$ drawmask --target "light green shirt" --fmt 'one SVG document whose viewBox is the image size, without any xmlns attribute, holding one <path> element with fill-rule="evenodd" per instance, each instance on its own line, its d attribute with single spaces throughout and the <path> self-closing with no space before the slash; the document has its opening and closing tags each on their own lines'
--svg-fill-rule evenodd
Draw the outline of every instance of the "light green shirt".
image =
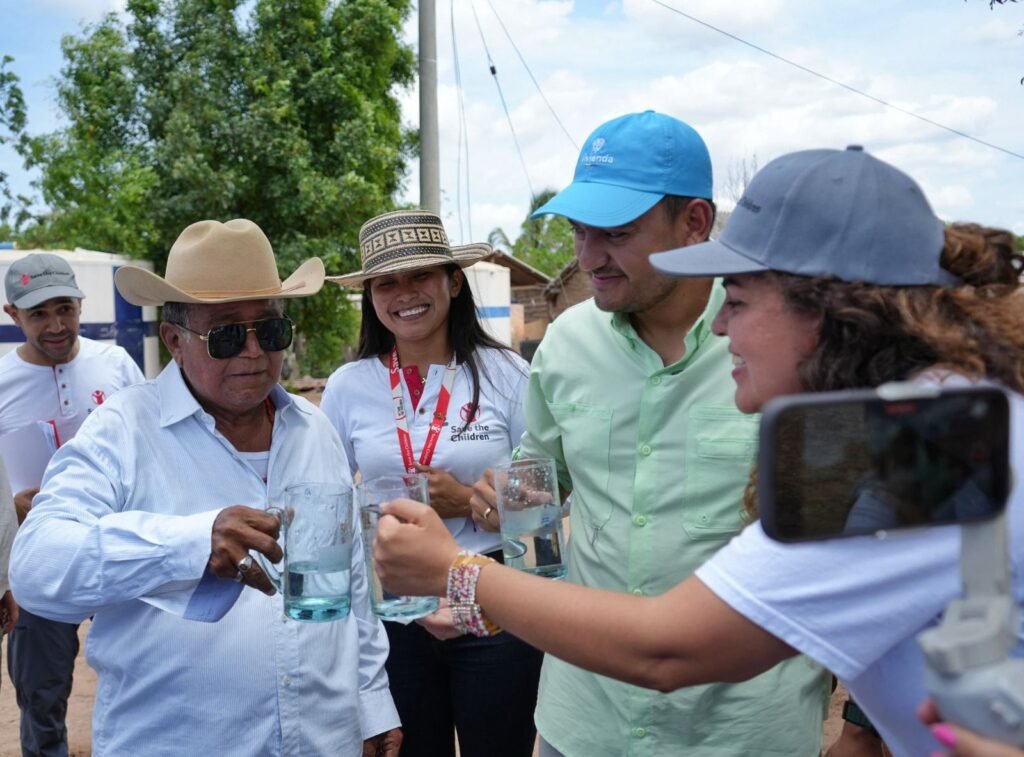
<svg viewBox="0 0 1024 757">
<path fill-rule="evenodd" d="M 684 579 L 742 528 L 742 497 L 754 459 L 758 418 L 741 414 L 735 407 L 728 342 L 710 333 L 710 324 L 725 295 L 717 281 L 707 308 L 685 338 L 686 354 L 670 367 L 636 334 L 625 315 L 601 312 L 591 299 L 570 309 L 551 325 L 533 360 L 525 404 L 526 426 L 518 457 L 549 456 L 557 461 L 561 486 L 573 490 L 567 581 L 646 596 L 663 593 Z M 804 657 L 796 657 L 745 683 L 695 686 L 666 695 L 615 681 L 546 656 L 535 719 L 541 736 L 567 757 L 620 757 L 624 755 L 707 757 L 775 755 L 790 757 L 819 755 L 828 690 L 826 673 Z"/>
</svg>

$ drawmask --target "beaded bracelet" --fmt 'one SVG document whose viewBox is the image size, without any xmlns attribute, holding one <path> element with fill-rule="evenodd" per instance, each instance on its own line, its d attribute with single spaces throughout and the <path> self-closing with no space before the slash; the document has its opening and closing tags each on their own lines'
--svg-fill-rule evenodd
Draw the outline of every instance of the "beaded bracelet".
<svg viewBox="0 0 1024 757">
<path fill-rule="evenodd" d="M 459 631 L 481 637 L 494 635 L 500 632 L 500 628 L 489 621 L 484 615 L 480 606 L 476 601 L 476 588 L 482 566 L 495 561 L 487 557 L 462 550 L 449 568 L 447 590 L 447 600 L 452 613 L 453 625 Z"/>
</svg>

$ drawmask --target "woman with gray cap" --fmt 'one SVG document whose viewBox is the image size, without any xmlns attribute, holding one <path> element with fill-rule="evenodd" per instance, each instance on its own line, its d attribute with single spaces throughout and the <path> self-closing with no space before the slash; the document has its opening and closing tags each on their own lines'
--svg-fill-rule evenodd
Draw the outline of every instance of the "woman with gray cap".
<svg viewBox="0 0 1024 757">
<path fill-rule="evenodd" d="M 970 226 L 944 228 L 911 178 L 857 148 L 795 152 L 774 160 L 753 178 L 719 240 L 651 256 L 655 267 L 677 276 L 725 275 L 726 301 L 712 328 L 730 339 L 738 408 L 753 414 L 774 397 L 793 393 L 872 387 L 894 380 L 958 385 L 991 380 L 1011 390 L 1014 462 L 1024 465 L 1024 328 L 1024 298 L 1018 295 L 1024 259 L 1012 234 Z M 940 745 L 915 716 L 915 706 L 925 698 L 923 657 L 914 637 L 935 622 L 948 602 L 961 594 L 958 527 L 932 529 L 889 541 L 861 538 L 784 545 L 768 539 L 759 523 L 753 523 L 688 579 L 660 597 L 637 597 L 541 580 L 459 551 L 430 511 L 405 500 L 387 506 L 395 517 L 381 522 L 374 553 L 383 582 L 392 591 L 443 595 L 450 591 L 490 622 L 575 665 L 663 691 L 707 682 L 744 680 L 801 651 L 838 674 L 897 757 L 925 755 Z M 1015 602 L 1024 605 L 1024 490 L 1013 491 L 1007 508 Z M 1018 627 L 1015 655 L 1024 656 L 1024 638 Z"/>
<path fill-rule="evenodd" d="M 338 368 L 329 379 L 321 406 L 342 439 L 353 474 L 357 468 L 363 480 L 418 472 L 427 477 L 430 504 L 460 547 L 501 559 L 500 535 L 478 527 L 470 515 L 471 486 L 490 466 L 508 459 L 524 430 L 521 403 L 527 376 L 526 362 L 487 334 L 479 319 L 470 286 L 463 269 L 492 252 L 488 244 L 451 245 L 438 215 L 415 209 L 390 212 L 366 221 L 359 232 L 362 271 L 327 278 L 338 285 L 362 288 L 362 317 L 357 359 Z M 391 649 L 385 666 L 404 732 L 402 757 L 454 757 L 456 730 L 461 754 L 467 757 L 530 757 L 535 739 L 533 718 L 542 654 L 508 633 L 481 639 L 453 627 L 450 608 L 446 607 L 413 623 L 385 622 Z"/>
</svg>

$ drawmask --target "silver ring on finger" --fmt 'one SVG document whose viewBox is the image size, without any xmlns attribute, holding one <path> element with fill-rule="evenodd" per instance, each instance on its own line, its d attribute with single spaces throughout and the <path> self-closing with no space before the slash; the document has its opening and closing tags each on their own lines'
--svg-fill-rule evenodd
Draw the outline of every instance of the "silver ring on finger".
<svg viewBox="0 0 1024 757">
<path fill-rule="evenodd" d="M 488 520 L 489 516 L 495 509 L 493 506 L 488 506 L 484 512 L 482 517 L 486 521 Z"/>
<path fill-rule="evenodd" d="M 253 567 L 253 560 L 252 556 L 247 554 L 236 564 L 237 570 L 235 581 L 243 581 L 247 572 Z"/>
</svg>

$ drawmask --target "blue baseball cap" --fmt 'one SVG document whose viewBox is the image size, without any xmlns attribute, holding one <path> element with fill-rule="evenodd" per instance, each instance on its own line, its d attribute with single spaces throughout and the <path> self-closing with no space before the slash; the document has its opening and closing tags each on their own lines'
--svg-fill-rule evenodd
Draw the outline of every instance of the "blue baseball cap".
<svg viewBox="0 0 1024 757">
<path fill-rule="evenodd" d="M 676 118 L 649 110 L 644 112 L 625 115 L 604 123 L 589 136 L 579 156 L 572 183 L 533 213 L 531 218 L 549 214 L 556 214 L 590 226 L 613 227 L 630 222 L 647 212 L 666 195 L 712 199 L 712 168 L 709 153 L 703 140 L 693 128 Z"/>
<path fill-rule="evenodd" d="M 826 276 L 881 285 L 955 285 L 958 279 L 939 266 L 944 243 L 944 225 L 933 212 L 921 188 L 911 177 L 853 145 L 844 150 L 821 149 L 790 153 L 773 160 L 753 177 L 717 240 L 654 254 L 649 258 L 655 269 L 681 278 L 744 274 L 772 270 L 813 277 Z"/>
</svg>

